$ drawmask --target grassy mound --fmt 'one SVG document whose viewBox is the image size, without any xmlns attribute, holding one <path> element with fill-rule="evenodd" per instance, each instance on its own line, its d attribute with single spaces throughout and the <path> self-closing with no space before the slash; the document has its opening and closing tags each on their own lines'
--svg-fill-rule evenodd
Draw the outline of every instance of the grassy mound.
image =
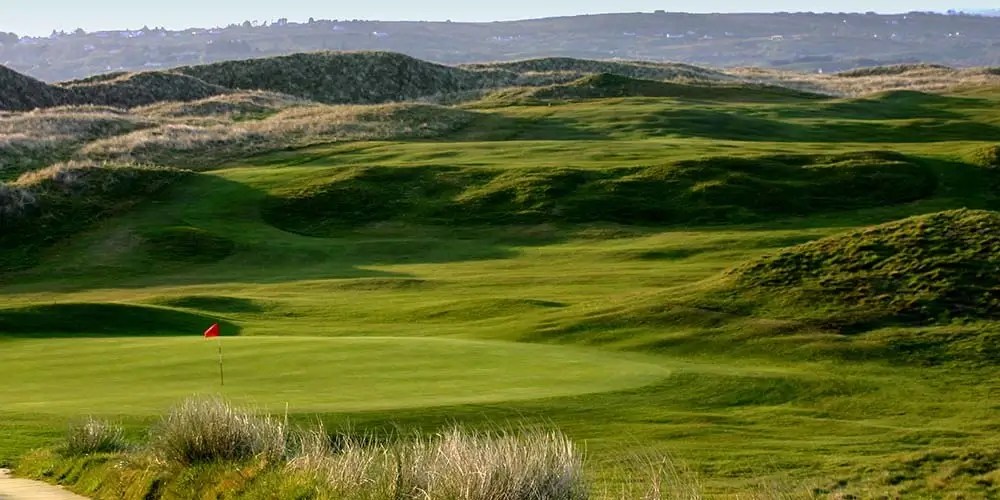
<svg viewBox="0 0 1000 500">
<path fill-rule="evenodd" d="M 187 75 L 170 72 L 142 72 L 122 74 L 114 78 L 67 83 L 63 86 L 70 91 L 72 101 L 79 104 L 104 105 L 125 108 L 129 108 L 167 101 L 193 101 L 227 93 L 229 90 L 217 85 L 213 85 Z"/>
<path fill-rule="evenodd" d="M 487 84 L 482 75 L 462 69 L 430 63 L 397 53 L 373 52 L 340 53 L 336 52 L 319 52 L 267 58 L 225 62 L 181 68 L 176 71 L 210 83 L 231 89 L 248 90 L 265 90 L 287 94 L 329 104 L 371 104 L 407 100 L 480 88 Z"/>
<path fill-rule="evenodd" d="M 121 212 L 159 192 L 167 186 L 191 172 L 176 169 L 123 164 L 119 165 L 75 162 L 55 166 L 26 174 L 11 184 L 0 184 L 0 268 L 11 269 L 32 265 L 38 250 L 58 240 L 81 230 L 97 220 Z"/>
<path fill-rule="evenodd" d="M 890 76 L 921 72 L 951 72 L 955 69 L 945 65 L 929 64 L 896 64 L 898 65 L 879 66 L 860 68 L 840 72 L 835 74 L 836 77 L 845 78 L 853 78 L 879 76 Z"/>
<path fill-rule="evenodd" d="M 389 140 L 436 137 L 462 128 L 476 116 L 474 112 L 423 104 L 387 104 L 368 106 L 339 106 L 317 105 L 291 107 L 263 119 L 230 123 L 188 124 L 168 123 L 160 126 L 90 143 L 80 151 L 85 157 L 105 161 L 132 161 L 170 165 L 200 170 L 215 168 L 221 163 L 266 152 L 304 147 L 317 144 L 353 140 Z"/>
<path fill-rule="evenodd" d="M 601 61 L 559 57 L 551 57 L 508 62 L 466 65 L 465 68 L 481 71 L 505 71 L 520 74 L 520 84 L 530 84 L 531 78 L 545 80 L 547 74 L 549 79 L 562 75 L 562 81 L 566 81 L 567 75 L 570 80 L 586 75 L 607 73 L 632 78 L 654 80 L 722 81 L 735 79 L 725 73 L 691 65 L 676 63 L 660 63 L 641 61 Z"/>
<path fill-rule="evenodd" d="M 79 107 L 61 107 L 42 109 L 24 113 L 0 114 L 0 180 L 14 178 L 25 172 L 70 159 L 77 148 L 88 141 L 120 135 L 148 126 L 146 121 L 113 109 L 87 106 Z"/>
<path fill-rule="evenodd" d="M 867 329 L 884 325 L 919 325 L 947 323 L 953 320 L 995 320 L 1000 318 L 1000 283 L 997 278 L 1000 267 L 1000 212 L 957 210 L 914 217 L 800 245 L 737 268 L 731 274 L 739 291 L 765 297 L 771 302 L 810 310 L 805 315 L 833 327 Z"/>
<path fill-rule="evenodd" d="M 62 304 L 41 305 L 10 309 L 0 309 L 0 337 L 25 338 L 73 337 L 119 337 L 185 335 L 196 334 L 217 320 L 205 316 L 171 309 L 112 303 L 66 303 Z M 239 329 L 230 323 L 222 324 L 223 334 L 230 335 L 237 333 Z"/>
<path fill-rule="evenodd" d="M 0 65 L 0 111 L 24 111 L 39 108 L 56 106 L 64 103 L 66 98 L 65 91 L 9 69 Z"/>
<path fill-rule="evenodd" d="M 627 224 L 719 223 L 752 221 L 770 217 L 895 204 L 920 199 L 933 193 L 936 183 L 934 173 L 898 154 L 874 152 L 831 156 L 776 156 L 752 158 L 710 158 L 656 167 L 608 169 L 603 171 L 562 168 L 499 170 L 422 167 L 418 169 L 377 167 L 339 169 L 317 178 L 313 183 L 276 192 L 264 210 L 265 218 L 278 227 L 305 234 L 321 235 L 335 229 L 389 220 L 452 224 L 505 224 L 606 221 Z"/>
<path fill-rule="evenodd" d="M 675 83 L 640 79 L 607 73 L 602 73 L 595 75 L 587 76 L 566 84 L 560 84 L 534 89 L 501 91 L 489 100 L 561 100 L 594 99 L 622 97 L 658 97 L 705 100 L 743 101 L 747 102 L 823 98 L 823 96 L 781 87 L 761 85 L 699 85 Z"/>
<path fill-rule="evenodd" d="M 253 91 L 249 92 L 237 92 L 215 96 L 191 102 L 173 102 L 154 104 L 137 110 L 139 114 L 158 117 L 177 118 L 220 116 L 240 120 L 262 118 L 292 106 L 304 104 L 307 102 L 286 95 L 268 92 Z"/>
<path fill-rule="evenodd" d="M 265 311 L 266 307 L 257 301 L 245 298 L 225 296 L 201 295 L 192 295 L 190 296 L 174 297 L 155 301 L 156 304 L 172 307 L 222 313 L 253 313 Z"/>
<path fill-rule="evenodd" d="M 177 262 L 204 263 L 216 262 L 225 258 L 232 254 L 235 249 L 235 243 L 229 239 L 215 235 L 207 231 L 193 227 L 181 226 L 161 229 L 145 234 L 145 245 L 149 253 L 157 259 Z"/>
</svg>

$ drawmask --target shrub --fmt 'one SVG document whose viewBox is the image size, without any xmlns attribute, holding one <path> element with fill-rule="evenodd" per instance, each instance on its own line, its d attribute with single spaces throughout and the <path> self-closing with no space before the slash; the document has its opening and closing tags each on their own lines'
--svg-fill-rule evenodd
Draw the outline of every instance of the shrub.
<svg viewBox="0 0 1000 500">
<path fill-rule="evenodd" d="M 155 455 L 167 462 L 181 465 L 228 460 L 245 460 L 258 457 L 268 460 L 278 460 L 285 456 L 288 439 L 287 424 L 270 417 L 257 415 L 245 409 L 236 408 L 220 398 L 208 397 L 196 397 L 188 399 L 173 407 L 154 430 L 152 435 L 151 450 Z"/>
<path fill-rule="evenodd" d="M 67 455 L 73 456 L 123 451 L 127 448 L 127 443 L 124 438 L 123 430 L 120 426 L 92 418 L 89 418 L 71 426 L 67 434 L 65 450 Z"/>
</svg>

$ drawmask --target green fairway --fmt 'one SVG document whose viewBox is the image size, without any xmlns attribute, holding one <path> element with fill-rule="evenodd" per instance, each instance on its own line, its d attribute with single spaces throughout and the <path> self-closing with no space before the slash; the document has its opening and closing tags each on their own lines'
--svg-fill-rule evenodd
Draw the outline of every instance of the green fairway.
<svg viewBox="0 0 1000 500">
<path fill-rule="evenodd" d="M 215 342 L 193 336 L 185 338 L 134 339 L 44 340 L 6 344 L 0 358 L 5 370 L 5 388 L 0 404 L 4 412 L 66 415 L 103 414 L 140 416 L 158 413 L 178 400 L 197 393 L 219 394 L 276 411 L 288 406 L 297 413 L 380 410 L 473 403 L 491 403 L 625 389 L 658 381 L 670 372 L 637 357 L 577 349 L 520 344 L 437 339 L 373 338 L 225 338 L 224 343 L 226 385 L 220 388 Z"/>
<path fill-rule="evenodd" d="M 473 427 L 523 420 L 553 424 L 584 445 L 592 475 L 614 487 L 627 461 L 637 456 L 670 456 L 697 475 L 707 494 L 729 498 L 764 480 L 829 497 L 982 498 L 999 495 L 1000 372 L 991 270 L 958 257 L 987 260 L 986 237 L 965 239 L 984 248 L 963 252 L 942 244 L 933 262 L 917 236 L 937 219 L 917 218 L 865 245 L 853 245 L 865 227 L 934 212 L 976 208 L 975 216 L 948 216 L 973 235 L 999 206 L 997 171 L 981 153 L 1000 138 L 1000 93 L 984 91 L 971 95 L 890 94 L 859 100 L 740 102 L 641 97 L 511 106 L 478 102 L 472 124 L 442 137 L 399 142 L 343 142 L 267 153 L 198 169 L 128 211 L 76 228 L 69 201 L 64 224 L 44 220 L 69 236 L 10 254 L 24 266 L 0 277 L 0 464 L 58 442 L 68 422 L 89 414 L 120 420 L 132 435 L 185 395 L 218 393 L 294 419 L 381 429 L 396 426 L 431 431 L 457 421 Z M 227 384 L 218 387 L 216 344 L 197 335 L 214 320 L 223 324 Z M 872 301 L 911 293 L 867 323 L 845 321 L 844 310 L 863 317 Z M 913 258 L 888 270 L 874 254 L 897 243 Z M 936 307 L 894 323 L 893 311 L 911 312 L 928 303 Z M 853 292 L 877 278 L 881 287 L 875 297 Z M 763 269 L 736 288 L 737 270 Z M 758 264 L 766 255 L 784 255 L 781 266 Z M 860 262 L 873 268 L 854 274 L 838 271 Z M 773 284 L 791 275 L 809 277 L 805 282 Z M 967 297 L 956 275 L 975 285 Z M 837 235 L 800 250 L 787 248 Z M 953 313 L 947 304 L 973 305 Z"/>
</svg>

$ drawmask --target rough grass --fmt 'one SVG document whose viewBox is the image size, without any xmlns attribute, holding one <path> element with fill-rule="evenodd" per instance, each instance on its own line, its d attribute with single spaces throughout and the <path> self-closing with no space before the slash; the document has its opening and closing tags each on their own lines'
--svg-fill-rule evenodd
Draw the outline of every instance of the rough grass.
<svg viewBox="0 0 1000 500">
<path fill-rule="evenodd" d="M 197 483 L 185 483 L 192 472 L 205 467 L 228 469 L 244 466 L 249 474 L 242 495 L 253 497 L 267 491 L 277 475 L 281 490 L 313 490 L 305 498 L 344 498 L 377 500 L 430 498 L 456 500 L 575 500 L 589 498 L 582 454 L 570 439 L 560 432 L 523 428 L 515 430 L 473 431 L 452 427 L 428 437 L 418 435 L 388 439 L 350 434 L 328 434 L 321 425 L 310 430 L 289 428 L 288 422 L 232 405 L 217 397 L 194 397 L 177 404 L 151 429 L 148 444 L 116 459 L 121 466 L 101 470 L 102 460 L 85 463 L 74 477 L 103 474 L 100 484 L 116 484 L 129 477 L 136 467 L 152 468 L 162 484 L 149 484 L 146 491 L 123 496 L 130 499 L 136 494 L 151 498 L 163 495 L 163 488 L 184 488 L 186 494 L 197 496 L 204 494 Z M 73 461 L 76 457 L 123 452 L 127 448 L 121 428 L 91 418 L 72 430 L 61 450 L 63 458 L 46 466 L 57 466 L 59 461 Z M 70 478 L 63 478 L 71 487 L 82 487 Z"/>
<path fill-rule="evenodd" d="M 968 88 L 996 86 L 1000 83 L 1000 74 L 981 68 L 969 68 L 957 69 L 944 66 L 930 65 L 899 65 L 886 67 L 863 68 L 842 73 L 825 75 L 788 72 L 757 68 L 746 68 L 731 70 L 732 75 L 745 81 L 754 81 L 815 92 L 846 96 L 865 96 L 880 92 L 896 90 L 909 90 L 931 92 L 942 92 Z"/>
<path fill-rule="evenodd" d="M 121 426 L 110 423 L 106 421 L 90 417 L 70 426 L 66 438 L 64 453 L 71 456 L 89 455 L 91 454 L 120 452 L 126 450 L 129 446 L 124 436 L 124 431 Z"/>
<path fill-rule="evenodd" d="M 34 261 L 39 250 L 70 234 L 81 231 L 96 221 L 114 214 L 120 213 L 160 192 L 166 187 L 191 172 L 169 168 L 141 166 L 132 164 L 102 164 L 90 162 L 70 162 L 27 173 L 8 185 L 0 184 L 0 247 L 5 251 L 0 254 L 5 269 L 22 267 Z"/>
<path fill-rule="evenodd" d="M 644 61 L 599 61 L 569 58 L 552 57 L 518 61 L 467 65 L 462 67 L 478 71 L 503 71 L 522 75 L 521 85 L 559 83 L 570 81 L 587 75 L 602 74 L 612 74 L 637 79 L 667 81 L 724 81 L 734 79 L 722 71 L 678 63 L 659 63 Z"/>
<path fill-rule="evenodd" d="M 582 455 L 565 435 L 556 431 L 523 430 L 509 431 L 469 431 L 455 427 L 428 437 L 414 437 L 384 444 L 348 436 L 337 440 L 335 448 L 321 429 L 305 436 L 298 452 L 286 466 L 291 475 L 319 483 L 336 498 L 395 499 L 431 498 L 473 500 L 575 500 L 589 498 L 584 472 Z"/>
<path fill-rule="evenodd" d="M 308 101 L 277 93 L 258 91 L 246 91 L 229 93 L 188 102 L 163 102 L 142 107 L 133 110 L 136 114 L 154 117 L 175 119 L 217 117 L 238 121 L 264 118 L 289 107 L 310 104 Z"/>
<path fill-rule="evenodd" d="M 393 104 L 372 106 L 299 106 L 284 110 L 263 119 L 233 123 L 181 124 L 171 123 L 125 135 L 90 143 L 79 151 L 82 156 L 99 160 L 132 161 L 205 169 L 216 168 L 220 163 L 275 150 L 292 149 L 318 144 L 344 141 L 413 139 L 434 137 L 457 130 L 470 122 L 476 114 L 471 112 L 437 106 L 417 104 Z"/>
<path fill-rule="evenodd" d="M 482 105 L 549 103 L 553 101 L 636 97 L 671 98 L 694 100 L 712 100 L 738 102 L 760 102 L 807 99 L 821 99 L 825 96 L 774 86 L 744 84 L 740 85 L 728 84 L 701 85 L 637 79 L 609 73 L 602 73 L 595 75 L 587 76 L 566 84 L 560 84 L 537 88 L 503 90 L 486 97 Z"/>
<path fill-rule="evenodd" d="M 556 222 L 612 222 L 642 225 L 654 224 L 748 222 L 776 215 L 795 215 L 908 202 L 932 195 L 937 184 L 933 172 L 901 155 L 873 152 L 836 156 L 774 156 L 755 158 L 708 158 L 655 167 L 610 169 L 598 171 L 562 168 L 503 170 L 436 168 L 341 168 L 330 177 L 298 191 L 277 193 L 265 209 L 265 218 L 280 227 L 306 234 L 321 235 L 330 230 L 392 220 L 448 224 L 530 224 Z"/>
<path fill-rule="evenodd" d="M 809 308 L 828 325 L 864 329 L 885 325 L 924 325 L 946 323 L 956 320 L 995 320 L 1000 318 L 1000 282 L 996 271 L 1000 268 L 1000 212 L 959 210 L 914 217 L 797 246 L 735 269 L 732 276 L 740 288 L 750 294 L 766 294 L 785 304 L 797 303 L 801 309 Z"/>
<path fill-rule="evenodd" d="M 127 133 L 150 125 L 146 120 L 113 109 L 87 106 L 83 107 L 58 107 L 24 113 L 0 113 L 0 180 L 15 178 L 25 172 L 42 168 L 57 162 L 70 159 L 76 150 L 86 142 Z"/>
<path fill-rule="evenodd" d="M 229 89 L 274 91 L 329 104 L 372 104 L 402 101 L 499 85 L 492 75 L 425 62 L 401 54 L 381 52 L 319 52 L 278 57 L 233 61 L 181 68 L 177 71 Z"/>
<path fill-rule="evenodd" d="M 177 72 L 152 72 L 127 73 L 111 78 L 66 83 L 61 86 L 72 94 L 69 101 L 82 104 L 101 105 L 123 108 L 130 108 L 162 102 L 181 101 L 193 101 L 232 92 L 230 90 Z"/>
<path fill-rule="evenodd" d="M 284 459 L 289 447 L 289 430 L 286 423 L 268 416 L 261 416 L 249 410 L 235 407 L 218 398 L 190 398 L 171 408 L 152 431 L 149 453 L 168 463 L 183 466 L 207 462 L 224 461 L 238 461 L 260 458 L 270 461 Z"/>
<path fill-rule="evenodd" d="M 0 110 L 11 111 L 25 111 L 37 108 L 54 106 L 63 104 L 65 91 L 50 86 L 45 83 L 9 69 L 0 65 L 0 106 Z"/>
</svg>

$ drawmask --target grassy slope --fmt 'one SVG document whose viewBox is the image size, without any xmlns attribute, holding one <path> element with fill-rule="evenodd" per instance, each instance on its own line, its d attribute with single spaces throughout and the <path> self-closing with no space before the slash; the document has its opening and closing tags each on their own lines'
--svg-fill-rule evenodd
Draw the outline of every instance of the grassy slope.
<svg viewBox="0 0 1000 500">
<path fill-rule="evenodd" d="M 543 399 L 473 404 L 463 399 L 435 400 L 428 388 L 455 379 L 472 391 L 485 379 L 455 372 L 469 363 L 467 349 L 441 349 L 433 364 L 421 359 L 413 374 L 433 380 L 418 391 L 430 400 L 408 405 L 380 399 L 339 411 L 313 395 L 288 396 L 291 411 L 306 420 L 316 410 L 330 423 L 348 419 L 361 426 L 409 425 L 433 427 L 454 418 L 473 423 L 522 417 L 552 421 L 586 444 L 598 474 L 611 474 L 624 457 L 646 450 L 672 453 L 701 473 L 710 492 L 733 491 L 757 477 L 784 477 L 833 490 L 841 479 L 848 491 L 930 494 L 963 490 L 974 496 L 996 493 L 979 468 L 958 466 L 976 462 L 962 455 L 996 447 L 996 368 L 921 367 L 877 361 L 843 363 L 805 344 L 785 349 L 754 349 L 752 343 L 715 342 L 716 320 L 702 312 L 674 321 L 635 322 L 623 328 L 596 328 L 577 336 L 545 337 L 617 304 L 627 306 L 651 295 L 687 297 L 731 266 L 789 245 L 911 215 L 958 207 L 996 208 L 984 169 L 964 163 L 1000 121 L 989 94 L 973 98 L 896 97 L 860 106 L 853 102 L 733 104 L 643 98 L 495 110 L 449 140 L 401 143 L 360 143 L 312 148 L 255 158 L 221 171 L 199 175 L 175 189 L 168 199 L 105 223 L 41 255 L 43 266 L 3 278 L 5 308 L 57 303 L 142 303 L 225 319 L 247 336 L 282 336 L 260 356 L 274 356 L 281 345 L 293 350 L 299 336 L 330 336 L 364 356 L 382 356 L 395 362 L 413 352 L 385 354 L 358 337 L 443 337 L 453 339 L 528 340 L 589 344 L 596 380 L 621 349 L 641 351 L 643 374 L 650 363 L 666 372 L 659 381 L 637 388 L 571 396 L 577 389 L 538 388 Z M 604 223 L 449 227 L 393 223 L 336 231 L 323 239 L 284 232 L 264 222 L 260 208 L 269 195 L 304 186 L 347 165 L 448 166 L 506 169 L 570 166 L 581 169 L 657 164 L 713 154 L 834 153 L 884 148 L 925 158 L 940 180 L 935 196 L 912 203 L 796 218 L 778 218 L 743 226 L 637 227 Z M 50 411 L 0 411 L 0 456 L 7 457 L 52 441 L 65 421 L 91 409 L 85 399 L 66 396 L 49 398 Z M 76 357 L 61 354 L 89 345 L 100 359 L 104 340 L 3 340 L 37 391 L 66 394 L 63 379 L 47 367 Z M 148 236 L 182 225 L 234 242 L 233 252 L 215 261 L 195 263 L 150 249 Z M 518 355 L 483 368 L 544 374 L 561 347 L 507 347 Z M 129 340 L 122 348 L 147 342 L 179 346 L 168 359 L 212 373 L 212 361 L 191 362 L 208 347 L 197 339 Z M 322 369 L 345 399 L 369 389 L 371 378 L 345 379 L 337 367 Z M 127 401 L 103 411 L 135 427 L 147 420 L 149 407 L 129 416 Z M 125 377 L 113 366 L 78 382 L 95 386 Z M 407 377 L 392 377 L 375 393 L 392 395 L 411 386 Z M 569 385 L 586 391 L 614 389 L 613 379 L 592 384 L 580 379 Z M 749 318 L 735 329 L 770 328 L 766 318 Z M 193 376 L 171 387 L 181 392 L 202 390 Z M 498 380 L 487 388 L 502 393 L 521 383 Z M 710 125 L 733 115 L 741 118 L 727 131 Z M 116 388 L 102 391 L 112 404 L 125 393 Z M 241 394 L 271 404 L 255 389 Z M 671 344 L 677 336 L 701 341 Z M 33 356 L 47 341 L 58 345 Z M 173 397 L 165 390 L 155 400 Z"/>
</svg>

